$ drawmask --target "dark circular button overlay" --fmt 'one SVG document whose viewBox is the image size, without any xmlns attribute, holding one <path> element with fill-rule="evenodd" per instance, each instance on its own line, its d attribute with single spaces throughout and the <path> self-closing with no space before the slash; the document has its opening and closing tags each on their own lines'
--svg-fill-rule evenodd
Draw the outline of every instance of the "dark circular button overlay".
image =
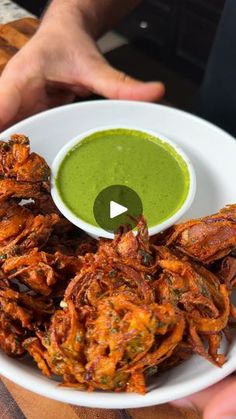
<svg viewBox="0 0 236 419">
<path fill-rule="evenodd" d="M 94 203 L 93 211 L 95 219 L 98 225 L 103 229 L 107 231 L 112 233 L 116 233 L 121 226 L 129 226 L 133 229 L 137 224 L 139 218 L 143 213 L 143 208 L 141 200 L 135 191 L 128 187 L 123 185 L 112 185 L 102 190 L 98 195 Z"/>
</svg>

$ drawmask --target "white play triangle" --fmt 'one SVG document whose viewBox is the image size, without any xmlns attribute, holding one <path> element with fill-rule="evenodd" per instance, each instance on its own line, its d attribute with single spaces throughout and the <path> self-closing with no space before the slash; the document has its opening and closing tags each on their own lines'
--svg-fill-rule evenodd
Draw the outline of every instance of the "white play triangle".
<svg viewBox="0 0 236 419">
<path fill-rule="evenodd" d="M 114 201 L 110 201 L 110 219 L 112 219 L 128 211 L 128 208 L 119 204 L 118 203 Z"/>
</svg>

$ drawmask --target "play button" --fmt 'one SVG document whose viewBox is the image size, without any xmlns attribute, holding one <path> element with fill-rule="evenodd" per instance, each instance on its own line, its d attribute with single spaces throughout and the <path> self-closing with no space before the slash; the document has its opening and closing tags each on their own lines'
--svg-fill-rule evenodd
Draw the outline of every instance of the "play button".
<svg viewBox="0 0 236 419">
<path fill-rule="evenodd" d="M 142 203 L 139 197 L 135 191 L 128 187 L 123 185 L 112 185 L 102 190 L 98 195 L 94 203 L 93 211 L 96 222 L 101 228 L 109 232 L 114 233 L 118 231 L 119 227 L 124 226 L 132 229 L 135 228 L 140 217 L 143 213 Z"/>
<path fill-rule="evenodd" d="M 117 202 L 111 201 L 110 204 L 110 218 L 112 219 L 128 211 L 128 208 L 123 206 L 123 205 L 118 204 Z"/>
</svg>

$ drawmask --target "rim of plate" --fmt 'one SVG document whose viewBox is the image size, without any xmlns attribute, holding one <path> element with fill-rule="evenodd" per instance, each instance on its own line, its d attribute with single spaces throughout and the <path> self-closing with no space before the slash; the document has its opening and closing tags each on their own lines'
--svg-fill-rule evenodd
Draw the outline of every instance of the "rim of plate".
<svg viewBox="0 0 236 419">
<path fill-rule="evenodd" d="M 196 192 L 196 177 L 194 168 L 192 162 L 182 148 L 174 142 L 158 132 L 154 130 L 144 129 L 136 125 L 131 125 L 123 124 L 121 125 L 112 125 L 100 126 L 97 128 L 91 129 L 75 136 L 64 145 L 59 151 L 55 157 L 52 164 L 51 195 L 56 205 L 62 214 L 72 223 L 83 230 L 90 235 L 94 237 L 102 237 L 112 239 L 114 238 L 114 234 L 107 231 L 102 228 L 86 222 L 78 216 L 74 214 L 72 210 L 66 205 L 61 196 L 56 185 L 56 178 L 61 165 L 67 154 L 76 146 L 85 139 L 91 135 L 99 132 L 103 132 L 111 130 L 116 130 L 120 129 L 137 131 L 151 136 L 160 141 L 161 143 L 170 145 L 173 150 L 180 156 L 185 164 L 186 164 L 189 177 L 189 189 L 186 197 L 180 208 L 170 217 L 155 226 L 148 228 L 149 235 L 152 236 L 166 229 L 178 221 L 192 205 Z"/>
</svg>

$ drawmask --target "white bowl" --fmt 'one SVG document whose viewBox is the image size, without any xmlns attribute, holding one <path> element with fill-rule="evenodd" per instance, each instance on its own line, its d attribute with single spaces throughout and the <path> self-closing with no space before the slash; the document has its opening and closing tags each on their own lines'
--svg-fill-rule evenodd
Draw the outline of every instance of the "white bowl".
<svg viewBox="0 0 236 419">
<path fill-rule="evenodd" d="M 170 217 L 161 223 L 149 228 L 149 235 L 152 236 L 166 229 L 178 221 L 190 207 L 194 199 L 196 191 L 196 178 L 193 166 L 190 160 L 183 150 L 179 146 L 156 131 L 141 128 L 137 126 L 127 126 L 122 124 L 122 126 L 104 126 L 90 130 L 78 135 L 66 143 L 64 147 L 59 151 L 54 160 L 52 166 L 52 178 L 51 189 L 52 197 L 56 205 L 62 214 L 72 223 L 83 230 L 90 235 L 96 238 L 101 237 L 110 238 L 114 238 L 115 235 L 97 226 L 95 226 L 86 222 L 73 213 L 63 201 L 56 185 L 57 174 L 61 164 L 69 151 L 87 137 L 97 132 L 115 129 L 126 129 L 139 131 L 157 138 L 159 140 L 170 145 L 178 155 L 180 155 L 185 163 L 186 163 L 189 175 L 189 190 L 186 198 L 181 207 Z"/>
</svg>

